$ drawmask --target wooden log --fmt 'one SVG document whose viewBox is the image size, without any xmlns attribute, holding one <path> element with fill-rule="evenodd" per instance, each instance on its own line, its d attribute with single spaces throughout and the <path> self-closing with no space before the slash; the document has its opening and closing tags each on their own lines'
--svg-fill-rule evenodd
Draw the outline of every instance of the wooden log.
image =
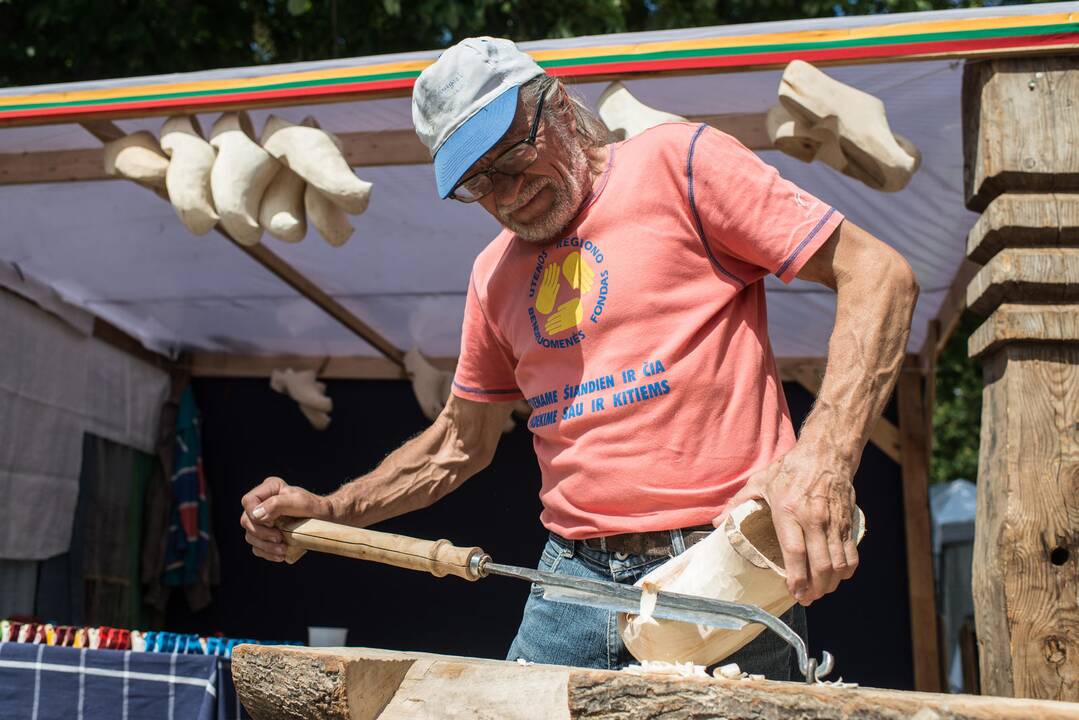
<svg viewBox="0 0 1079 720">
<path fill-rule="evenodd" d="M 1004 192 L 1079 192 L 1079 124 L 1075 121 L 1079 100 L 1079 57 L 1071 55 L 967 62 L 964 73 L 963 90 L 964 175 L 967 207 L 981 213 L 996 196 Z"/>
<path fill-rule="evenodd" d="M 1079 248 L 1041 249 L 1006 249 L 998 253 L 974 277 L 968 286 L 967 303 L 970 310 L 981 315 L 987 315 L 1003 302 L 1037 302 L 1052 303 L 1079 302 Z"/>
<path fill-rule="evenodd" d="M 906 718 L 921 720 L 1079 720 L 1079 704 L 923 693 L 781 682 L 678 677 L 655 674 L 642 675 L 550 665 L 533 665 L 421 653 L 406 653 L 358 648 L 305 648 L 243 645 L 235 648 L 232 663 L 234 683 L 245 707 L 255 720 L 375 720 L 413 720 L 427 718 L 530 720 L 681 718 L 725 718 L 729 720 L 783 719 L 787 718 L 891 720 Z"/>
<path fill-rule="evenodd" d="M 582 670 L 570 674 L 569 693 L 569 717 L 611 720 L 642 720 L 654 718 L 713 718 L 727 720 L 795 719 L 834 720 L 896 720 L 900 718 L 915 720 L 1002 720 L 1006 718 L 1041 720 L 1072 718 L 1079 712 L 1078 704 L 887 690 L 745 680 L 712 680 L 700 678 L 667 678 Z"/>
</svg>

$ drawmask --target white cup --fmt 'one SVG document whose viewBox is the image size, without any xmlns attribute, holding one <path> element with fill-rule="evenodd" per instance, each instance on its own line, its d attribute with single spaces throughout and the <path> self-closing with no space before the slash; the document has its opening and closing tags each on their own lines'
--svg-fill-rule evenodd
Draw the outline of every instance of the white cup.
<svg viewBox="0 0 1079 720">
<path fill-rule="evenodd" d="M 312 647 L 342 647 L 346 645 L 348 628 L 342 627 L 308 626 L 308 645 Z"/>
</svg>

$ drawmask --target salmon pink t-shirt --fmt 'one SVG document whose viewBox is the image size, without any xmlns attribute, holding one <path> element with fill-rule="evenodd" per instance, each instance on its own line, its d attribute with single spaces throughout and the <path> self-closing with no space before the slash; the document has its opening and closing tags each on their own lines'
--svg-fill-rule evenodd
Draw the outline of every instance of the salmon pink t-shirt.
<svg viewBox="0 0 1079 720">
<path fill-rule="evenodd" d="M 533 410 L 528 421 L 542 473 L 542 523 L 550 530 L 572 539 L 687 527 L 710 522 L 748 478 L 793 446 L 795 438 L 768 335 L 763 277 L 771 272 L 788 283 L 843 219 L 840 213 L 786 180 L 732 137 L 705 125 L 672 122 L 610 147 L 609 165 L 582 211 L 557 241 L 544 245 L 526 242 L 506 229 L 475 260 L 466 302 L 461 352 L 453 385 L 454 394 L 473 401 L 502 402 L 525 397 Z"/>
</svg>

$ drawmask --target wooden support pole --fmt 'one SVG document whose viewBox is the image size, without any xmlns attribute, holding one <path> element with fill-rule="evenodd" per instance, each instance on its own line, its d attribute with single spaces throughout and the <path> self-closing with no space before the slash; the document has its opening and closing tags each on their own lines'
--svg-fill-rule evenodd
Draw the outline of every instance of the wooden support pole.
<svg viewBox="0 0 1079 720">
<path fill-rule="evenodd" d="M 790 719 L 859 720 L 1079 720 L 1079 705 L 1053 702 L 911 692 L 757 680 L 693 678 L 654 674 L 638 675 L 621 672 L 539 664 L 524 666 L 514 662 L 359 648 L 317 648 L 241 645 L 232 652 L 233 680 L 242 703 L 255 720 L 410 720 L 434 718 L 521 720 L 642 720 L 654 718 L 722 718 L 730 720 Z"/>
<path fill-rule="evenodd" d="M 966 192 L 970 209 L 985 211 L 968 240 L 968 257 L 985 265 L 971 281 L 966 298 L 972 310 L 990 316 L 972 337 L 968 351 L 983 364 L 984 382 L 973 584 L 982 691 L 990 694 L 1079 701 L 1079 247 L 1079 162 L 1079 56 L 967 63 L 964 73 L 963 97 Z"/>
<path fill-rule="evenodd" d="M 262 245 L 247 246 L 236 242 L 218 226 L 216 230 L 231 241 L 241 250 L 351 331 L 374 347 L 387 358 L 400 366 L 404 366 L 404 353 L 366 323 L 324 291 L 316 284 L 285 261 Z"/>
<path fill-rule="evenodd" d="M 362 339 L 369 343 L 387 358 L 399 366 L 404 366 L 404 353 L 367 324 L 325 292 L 319 286 L 260 243 L 252 247 L 236 242 L 219 224 L 213 229 L 246 254 Z M 85 129 L 104 143 L 124 136 L 124 131 L 109 120 L 96 120 L 81 123 Z"/>
<path fill-rule="evenodd" d="M 942 688 L 942 678 L 932 554 L 928 491 L 928 464 L 929 458 L 923 375 L 914 368 L 905 368 L 897 383 L 905 539 L 915 690 L 939 692 Z"/>
</svg>

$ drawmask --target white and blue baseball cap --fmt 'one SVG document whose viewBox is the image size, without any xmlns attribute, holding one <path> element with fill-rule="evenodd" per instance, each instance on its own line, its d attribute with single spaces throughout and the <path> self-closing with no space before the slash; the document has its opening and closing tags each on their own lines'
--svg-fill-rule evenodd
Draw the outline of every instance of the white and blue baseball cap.
<svg viewBox="0 0 1079 720">
<path fill-rule="evenodd" d="M 510 40 L 488 37 L 467 38 L 448 49 L 421 73 L 414 86 L 412 100 L 412 117 L 417 134 L 432 154 L 439 197 L 446 198 L 468 169 L 503 137 L 515 116 L 520 86 L 545 71 Z"/>
</svg>

